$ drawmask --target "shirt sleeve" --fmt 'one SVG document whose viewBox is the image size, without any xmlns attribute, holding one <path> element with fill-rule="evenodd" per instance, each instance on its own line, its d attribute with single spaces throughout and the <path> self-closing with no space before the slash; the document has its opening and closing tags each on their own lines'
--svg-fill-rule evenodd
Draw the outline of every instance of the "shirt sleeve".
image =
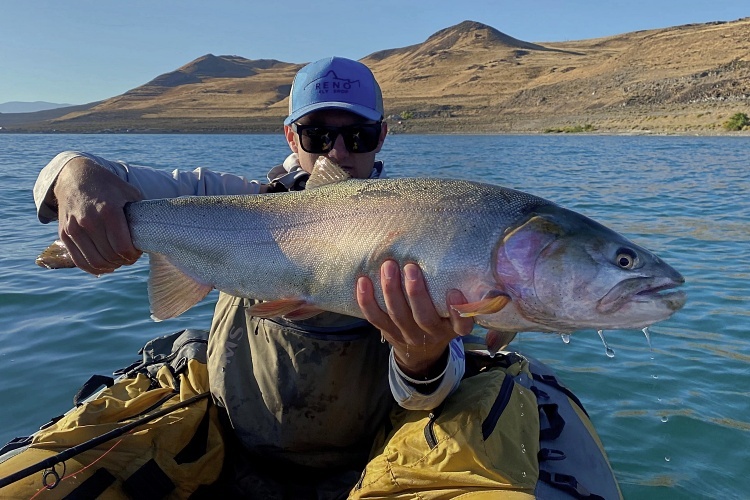
<svg viewBox="0 0 750 500">
<path fill-rule="evenodd" d="M 191 171 L 176 169 L 170 172 L 145 166 L 132 165 L 121 161 L 111 161 L 95 155 L 73 151 L 67 151 L 57 155 L 41 170 L 34 187 L 34 198 L 39 220 L 44 223 L 57 219 L 56 205 L 53 201 L 53 186 L 60 172 L 69 161 L 79 157 L 86 157 L 140 190 L 145 199 L 166 198 L 187 195 L 219 195 L 242 194 L 258 194 L 261 186 L 259 182 L 237 175 L 213 172 L 202 167 Z"/>
<path fill-rule="evenodd" d="M 424 381 L 419 381 L 406 376 L 397 364 L 392 349 L 390 354 L 389 367 L 389 382 L 392 394 L 399 405 L 406 409 L 413 410 L 430 410 L 436 408 L 452 393 L 457 389 L 465 371 L 465 356 L 463 344 L 460 338 L 455 338 L 449 345 L 449 354 L 446 368 L 441 375 L 432 380 Z M 417 390 L 418 386 L 437 382 L 441 381 L 436 389 L 427 395 Z"/>
</svg>

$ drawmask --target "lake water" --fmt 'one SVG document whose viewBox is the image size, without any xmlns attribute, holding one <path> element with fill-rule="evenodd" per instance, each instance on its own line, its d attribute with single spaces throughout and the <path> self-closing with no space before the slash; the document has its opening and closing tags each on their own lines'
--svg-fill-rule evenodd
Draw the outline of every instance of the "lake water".
<svg viewBox="0 0 750 500">
<path fill-rule="evenodd" d="M 602 439 L 626 499 L 745 498 L 750 494 L 750 298 L 750 138 L 728 137 L 488 136 L 397 136 L 390 136 L 381 155 L 391 176 L 427 175 L 476 179 L 528 191 L 588 215 L 656 252 L 685 276 L 689 303 L 669 320 L 651 327 L 652 350 L 641 331 L 607 331 L 607 340 L 617 354 L 608 358 L 595 330 L 576 332 L 568 345 L 557 336 L 524 332 L 516 342 L 520 349 L 550 364 L 584 403 Z M 36 256 L 56 235 L 56 224 L 42 225 L 36 220 L 31 190 L 39 169 L 60 150 L 75 149 L 162 168 L 193 168 L 200 166 L 262 178 L 269 167 L 282 161 L 288 151 L 282 135 L 0 135 L 0 316 L 5 323 L 0 335 L 0 442 L 33 432 L 40 424 L 70 408 L 74 392 L 93 373 L 108 374 L 136 359 L 138 349 L 150 338 L 187 327 L 208 328 L 215 295 L 177 319 L 158 324 L 150 321 L 146 294 L 147 260 L 98 280 L 77 270 L 46 271 L 33 264 Z"/>
</svg>

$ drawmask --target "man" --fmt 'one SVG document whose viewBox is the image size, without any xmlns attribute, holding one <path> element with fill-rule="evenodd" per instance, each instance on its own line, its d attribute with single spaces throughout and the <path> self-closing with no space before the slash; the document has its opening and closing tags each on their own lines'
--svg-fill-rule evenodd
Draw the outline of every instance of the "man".
<svg viewBox="0 0 750 500">
<path fill-rule="evenodd" d="M 386 309 L 382 310 L 376 301 L 372 282 L 363 276 L 353 291 L 366 320 L 326 313 L 305 321 L 265 320 L 245 314 L 251 300 L 220 294 L 210 332 L 208 362 L 212 393 L 240 445 L 229 463 L 237 492 L 252 492 L 262 497 L 309 496 L 336 498 L 350 490 L 367 460 L 373 438 L 389 412 L 393 399 L 409 409 L 430 409 L 439 405 L 457 386 L 464 371 L 463 347 L 456 337 L 470 332 L 473 321 L 453 313 L 449 319 L 438 316 L 418 267 L 408 263 L 402 271 L 394 261 L 386 261 L 380 269 Z M 301 189 L 317 158 L 325 155 L 357 179 L 383 176 L 383 163 L 374 160 L 387 135 L 380 88 L 369 69 L 359 62 L 333 57 L 314 62 L 301 69 L 294 79 L 284 133 L 292 152 L 285 162 L 271 170 L 267 184 L 205 170 L 164 172 L 74 152 L 61 153 L 42 170 L 33 191 L 41 222 L 59 219 L 59 234 L 79 268 L 93 274 L 103 274 L 137 261 L 141 252 L 133 247 L 123 209 L 129 201 L 185 195 L 253 194 Z M 448 305 L 466 302 L 462 294 L 455 289 L 445 298 Z"/>
</svg>

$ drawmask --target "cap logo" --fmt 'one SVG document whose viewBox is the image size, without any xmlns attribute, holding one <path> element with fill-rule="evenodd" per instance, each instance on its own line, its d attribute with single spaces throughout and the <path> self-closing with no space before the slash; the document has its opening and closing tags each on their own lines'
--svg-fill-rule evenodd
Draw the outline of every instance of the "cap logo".
<svg viewBox="0 0 750 500">
<path fill-rule="evenodd" d="M 355 87 L 358 88 L 361 86 L 359 79 L 355 80 L 351 80 L 338 77 L 334 71 L 331 70 L 323 76 L 310 82 L 305 86 L 305 90 L 312 86 L 318 94 L 339 93 L 347 93 Z"/>
</svg>

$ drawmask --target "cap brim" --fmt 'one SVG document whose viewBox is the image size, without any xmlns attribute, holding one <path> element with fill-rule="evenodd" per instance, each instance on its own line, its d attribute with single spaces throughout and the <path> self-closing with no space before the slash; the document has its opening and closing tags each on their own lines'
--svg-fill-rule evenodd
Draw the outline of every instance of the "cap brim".
<svg viewBox="0 0 750 500">
<path fill-rule="evenodd" d="M 284 125 L 288 125 L 313 112 L 317 111 L 334 109 L 348 111 L 356 114 L 370 120 L 380 121 L 384 116 L 379 112 L 368 107 L 350 103 L 333 101 L 335 102 L 330 102 L 316 103 L 298 109 L 284 120 Z"/>
</svg>

